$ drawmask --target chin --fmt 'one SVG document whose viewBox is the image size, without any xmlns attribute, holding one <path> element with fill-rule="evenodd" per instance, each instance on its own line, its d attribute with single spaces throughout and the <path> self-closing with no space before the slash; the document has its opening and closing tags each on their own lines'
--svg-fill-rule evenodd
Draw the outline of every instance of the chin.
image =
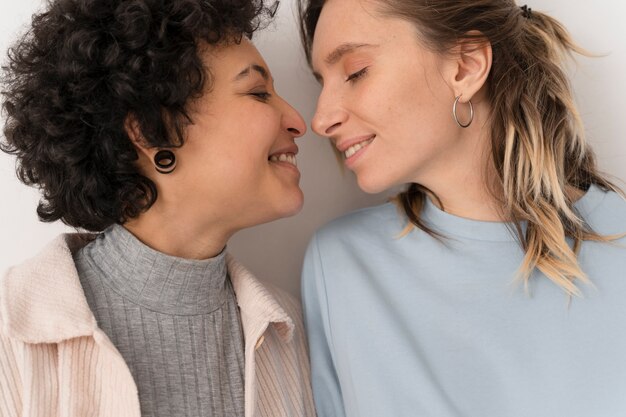
<svg viewBox="0 0 626 417">
<path fill-rule="evenodd" d="M 357 182 L 360 189 L 366 193 L 371 194 L 376 194 L 385 191 L 393 186 L 390 182 L 376 176 L 370 176 L 362 174 L 363 175 L 357 175 Z"/>
<path fill-rule="evenodd" d="M 254 224 L 259 224 L 266 223 L 293 216 L 299 213 L 303 207 L 304 199 L 303 193 L 298 187 L 297 191 L 292 191 L 288 193 L 283 193 L 280 198 L 273 201 L 266 201 L 265 210 L 258 210 L 266 213 L 260 218 L 256 218 L 257 222 Z"/>
<path fill-rule="evenodd" d="M 288 197 L 281 201 L 280 212 L 279 218 L 291 217 L 299 213 L 303 207 L 304 201 L 304 196 L 302 190 L 298 188 L 297 192 L 295 191 L 291 193 Z"/>
</svg>

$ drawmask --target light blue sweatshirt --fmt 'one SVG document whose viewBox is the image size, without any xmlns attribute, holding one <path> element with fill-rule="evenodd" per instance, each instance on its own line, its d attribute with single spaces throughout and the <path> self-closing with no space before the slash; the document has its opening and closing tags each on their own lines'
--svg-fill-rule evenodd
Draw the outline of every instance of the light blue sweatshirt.
<svg viewBox="0 0 626 417">
<path fill-rule="evenodd" d="M 316 233 L 306 253 L 303 275 L 303 296 L 310 347 L 314 393 L 319 417 L 459 417 L 626 417 L 626 238 L 611 244 L 584 241 L 578 260 L 594 285 L 578 284 L 584 295 L 569 302 L 565 292 L 535 270 L 527 293 L 514 279 L 524 254 L 505 223 L 475 221 L 450 215 L 428 202 L 421 215 L 431 226 L 447 235 L 446 246 L 419 229 L 399 239 L 407 220 L 392 203 L 362 210 L 335 220 Z M 619 195 L 593 187 L 575 204 L 578 211 L 596 232 L 603 234 L 626 233 L 626 203 Z"/>
</svg>

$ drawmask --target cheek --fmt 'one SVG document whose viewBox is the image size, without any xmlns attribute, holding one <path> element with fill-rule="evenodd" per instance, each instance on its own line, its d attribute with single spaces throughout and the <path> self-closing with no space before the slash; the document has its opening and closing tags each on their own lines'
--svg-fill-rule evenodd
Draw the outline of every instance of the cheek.
<svg viewBox="0 0 626 417">
<path fill-rule="evenodd" d="M 258 103 L 258 105 L 247 108 L 243 108 L 231 119 L 230 124 L 226 129 L 226 135 L 233 138 L 237 141 L 238 145 L 247 149 L 249 153 L 265 152 L 267 154 L 278 138 L 280 132 L 281 122 L 281 117 L 279 112 L 267 104 Z"/>
<path fill-rule="evenodd" d="M 433 104 L 425 82 L 417 77 L 408 77 L 400 71 L 390 68 L 382 68 L 378 74 L 372 74 L 371 78 L 363 80 L 362 84 L 355 87 L 355 92 L 349 100 L 353 103 L 353 107 L 357 116 L 363 119 L 375 129 L 384 131 L 402 124 L 407 119 L 418 121 L 423 118 Z"/>
<path fill-rule="evenodd" d="M 267 159 L 268 153 L 278 136 L 280 127 L 280 116 L 269 106 L 258 102 L 258 105 L 242 106 L 236 110 L 222 116 L 217 123 L 194 126 L 194 137 L 190 138 L 190 143 L 199 138 L 206 143 L 196 147 L 195 151 L 201 154 L 211 154 L 211 157 L 232 162 L 249 160 Z"/>
<path fill-rule="evenodd" d="M 448 130 L 451 126 L 451 102 L 449 107 L 444 97 L 447 90 L 436 81 L 427 80 L 422 74 L 394 84 L 388 91 L 384 100 L 380 100 L 382 112 L 385 116 L 384 123 L 393 132 L 391 137 L 404 138 L 404 145 L 434 146 L 448 135 Z"/>
<path fill-rule="evenodd" d="M 269 167 L 268 157 L 280 134 L 280 119 L 270 106 L 264 106 L 260 108 L 250 109 L 232 120 L 231 124 L 221 131 L 219 149 L 215 149 L 219 167 L 230 182 L 239 184 L 239 187 L 255 187 L 267 174 Z"/>
</svg>

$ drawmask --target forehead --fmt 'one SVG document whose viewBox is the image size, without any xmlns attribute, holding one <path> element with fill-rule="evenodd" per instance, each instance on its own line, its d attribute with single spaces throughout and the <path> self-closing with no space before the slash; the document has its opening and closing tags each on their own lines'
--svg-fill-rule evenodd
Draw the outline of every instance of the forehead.
<svg viewBox="0 0 626 417">
<path fill-rule="evenodd" d="M 347 44 L 359 45 L 364 44 L 383 46 L 392 43 L 400 43 L 408 39 L 415 41 L 415 32 L 412 24 L 404 20 L 383 15 L 379 12 L 377 3 L 372 0 L 328 0 L 322 9 L 315 30 L 311 52 L 313 67 L 318 68 L 324 66 L 324 62 L 337 47 Z"/>
<path fill-rule="evenodd" d="M 327 0 L 321 11 L 315 30 L 312 47 L 314 52 L 332 41 L 344 41 L 346 38 L 367 33 L 364 29 L 364 25 L 372 24 L 376 24 L 376 16 L 373 15 L 374 9 L 371 4 L 360 0 Z"/>
<path fill-rule="evenodd" d="M 208 66 L 218 82 L 222 75 L 232 78 L 233 71 L 240 71 L 244 67 L 253 63 L 267 68 L 265 61 L 257 49 L 251 41 L 244 37 L 239 43 L 232 41 L 217 45 L 205 46 L 203 56 Z"/>
</svg>

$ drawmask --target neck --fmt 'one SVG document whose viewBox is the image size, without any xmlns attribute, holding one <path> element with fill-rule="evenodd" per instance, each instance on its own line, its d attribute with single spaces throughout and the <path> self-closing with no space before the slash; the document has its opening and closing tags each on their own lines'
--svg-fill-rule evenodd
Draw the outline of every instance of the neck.
<svg viewBox="0 0 626 417">
<path fill-rule="evenodd" d="M 196 216 L 187 215 L 178 206 L 174 209 L 169 209 L 157 201 L 148 211 L 124 224 L 125 228 L 144 244 L 155 250 L 165 254 L 181 258 L 199 260 L 212 258 L 221 253 L 234 232 L 224 227 L 224 222 L 217 221 L 197 220 L 201 217 L 211 217 L 200 214 Z"/>
<path fill-rule="evenodd" d="M 491 193 L 480 179 L 472 181 L 468 179 L 464 182 L 458 183 L 450 183 L 443 185 L 438 185 L 431 189 L 440 198 L 443 207 L 439 206 L 435 200 L 433 203 L 446 212 L 453 215 L 474 220 L 497 222 L 506 221 L 501 210 L 501 204 Z"/>
<path fill-rule="evenodd" d="M 488 184 L 495 178 L 495 169 L 492 164 L 490 151 L 491 145 L 489 124 L 485 121 L 477 118 L 469 128 L 459 131 L 459 135 L 455 140 L 455 148 L 446 151 L 444 155 L 428 169 L 428 174 L 416 181 L 434 192 L 441 201 L 443 207 L 439 207 L 448 213 L 460 217 L 483 221 L 504 221 L 500 208 L 502 203 L 493 194 Z M 477 115 L 488 114 L 488 108 L 477 103 Z M 436 200 L 432 203 L 439 206 Z"/>
</svg>

